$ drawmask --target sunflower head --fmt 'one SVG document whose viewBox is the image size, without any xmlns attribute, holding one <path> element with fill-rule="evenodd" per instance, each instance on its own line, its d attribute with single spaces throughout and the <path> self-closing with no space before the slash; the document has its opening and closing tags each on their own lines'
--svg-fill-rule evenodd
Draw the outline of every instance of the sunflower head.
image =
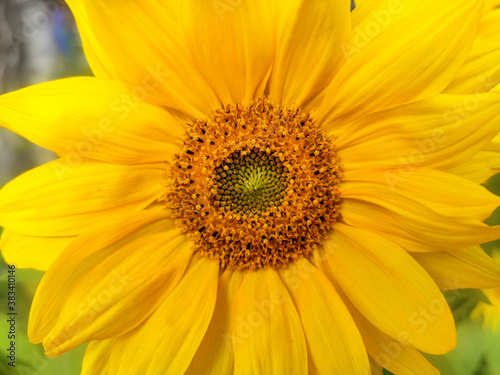
<svg viewBox="0 0 500 375">
<path fill-rule="evenodd" d="M 440 289 L 493 288 L 500 286 L 500 267 L 478 245 L 500 238 L 500 226 L 488 226 L 484 221 L 499 205 L 500 199 L 480 185 L 500 169 L 500 94 L 491 89 L 500 83 L 499 44 L 478 32 L 483 2 L 474 0 L 359 1 L 352 13 L 346 0 L 207 0 L 123 1 L 68 0 L 81 31 L 85 52 L 96 77 L 72 78 L 43 84 L 0 96 L 0 124 L 57 153 L 60 159 L 26 173 L 0 190 L 0 225 L 4 226 L 0 247 L 8 262 L 48 269 L 33 301 L 28 330 L 31 342 L 43 342 L 48 355 L 57 355 L 90 340 L 81 374 L 218 374 L 370 374 L 381 374 L 381 366 L 397 374 L 435 374 L 439 372 L 419 353 L 444 354 L 455 347 L 456 333 L 452 314 Z"/>
</svg>

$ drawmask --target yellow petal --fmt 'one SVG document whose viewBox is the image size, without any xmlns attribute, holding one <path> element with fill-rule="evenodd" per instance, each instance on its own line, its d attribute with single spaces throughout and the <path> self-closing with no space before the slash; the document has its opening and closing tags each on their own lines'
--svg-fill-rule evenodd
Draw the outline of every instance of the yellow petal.
<svg viewBox="0 0 500 375">
<path fill-rule="evenodd" d="M 417 201 L 394 193 L 388 186 L 365 183 L 343 190 L 343 198 L 342 215 L 345 222 L 353 226 L 384 233 L 385 236 L 409 251 L 439 251 L 449 249 L 456 249 L 491 241 L 500 238 L 500 226 L 491 227 L 485 224 L 481 220 L 466 216 L 450 216 L 434 211 Z"/>
<path fill-rule="evenodd" d="M 478 39 L 485 40 L 500 40 L 500 9 L 496 9 L 489 12 L 483 16 L 479 25 L 477 36 Z"/>
<path fill-rule="evenodd" d="M 481 41 L 475 42 L 467 59 L 458 72 L 456 76 L 444 90 L 443 93 L 458 94 L 470 94 L 483 92 L 487 92 L 500 82 L 500 40 L 498 41 Z"/>
<path fill-rule="evenodd" d="M 492 176 L 500 171 L 500 135 L 496 135 L 492 141 L 485 146 L 483 150 L 479 152 L 471 159 L 462 164 L 449 169 L 449 172 L 456 174 L 473 181 L 477 183 L 482 183 Z M 500 85 L 498 85 L 492 90 L 500 92 Z"/>
<path fill-rule="evenodd" d="M 484 4 L 483 13 L 484 15 L 488 13 L 496 8 L 500 7 L 500 1 L 498 0 L 484 0 Z"/>
<path fill-rule="evenodd" d="M 427 241 L 423 241 L 417 236 L 409 232 L 406 226 L 402 225 L 401 219 L 398 220 L 392 216 L 390 212 L 374 204 L 350 199 L 345 199 L 342 204 L 342 215 L 345 222 L 349 225 L 381 233 L 388 239 L 397 244 L 407 251 L 425 252 L 440 251 L 444 249 L 439 246 L 431 246 Z"/>
<path fill-rule="evenodd" d="M 299 317 L 289 294 L 276 271 L 271 269 L 264 270 L 260 269 L 245 274 L 243 282 L 235 298 L 231 323 L 231 336 L 234 350 L 235 364 L 234 375 L 247 375 L 270 373 L 276 375 L 301 374 L 307 374 L 307 349 L 303 331 Z"/>
<path fill-rule="evenodd" d="M 69 236 L 78 235 L 98 221 L 104 223 L 110 218 L 128 212 L 143 209 L 163 194 L 165 188 L 163 184 L 166 165 L 162 163 L 126 166 L 84 161 L 71 167 L 64 164 L 63 159 L 59 159 L 34 169 L 18 177 L 0 190 L 0 225 L 18 233 L 34 236 Z"/>
<path fill-rule="evenodd" d="M 362 336 L 364 344 L 369 354 L 370 366 L 373 375 L 378 374 L 382 375 L 382 366 L 393 371 L 397 374 L 410 374 L 414 375 L 427 374 L 435 374 L 437 370 L 431 365 L 427 361 L 419 352 L 406 342 L 402 342 L 395 340 L 378 329 L 365 318 L 352 304 L 340 288 L 332 274 L 333 270 L 330 269 L 327 260 L 329 256 L 323 249 L 319 249 L 314 252 L 314 260 L 317 265 L 335 286 L 343 302 L 346 306 Z M 406 335 L 402 332 L 400 340 L 407 340 Z"/>
<path fill-rule="evenodd" d="M 185 373 L 201 342 L 211 320 L 216 301 L 219 266 L 218 262 L 205 257 L 201 257 L 192 263 L 176 288 L 163 302 L 147 321 L 133 331 L 118 338 L 113 348 L 113 352 L 110 358 L 110 374 L 176 375 Z"/>
<path fill-rule="evenodd" d="M 440 169 L 447 169 L 457 166 L 470 159 L 488 144 L 500 131 L 500 94 L 495 92 L 481 94 L 467 95 L 443 95 L 374 113 L 344 128 L 336 134 L 338 138 L 336 142 L 338 153 L 345 170 L 373 168 L 394 168 L 400 179 L 413 172 L 417 167 L 428 167 Z"/>
<path fill-rule="evenodd" d="M 212 90 L 194 66 L 184 39 L 184 34 L 180 24 L 180 1 L 156 2 L 136 2 L 132 1 L 122 2 L 97 2 L 89 0 L 68 0 L 82 35 L 86 56 L 97 77 L 109 78 L 130 84 L 137 95 L 150 102 L 154 102 L 190 115 L 195 118 L 211 112 L 213 106 L 218 106 L 219 102 Z"/>
<path fill-rule="evenodd" d="M 93 341 L 88 345 L 86 350 L 82 365 L 81 375 L 93 375 L 97 374 L 102 375 L 110 375 L 108 371 L 109 356 L 111 355 L 115 339 L 109 339 L 111 340 Z"/>
<path fill-rule="evenodd" d="M 482 183 L 495 174 L 500 172 L 500 155 L 498 152 L 488 151 L 480 151 L 471 159 L 459 165 L 449 169 L 449 172 L 460 176 L 476 183 Z"/>
<path fill-rule="evenodd" d="M 341 51 L 341 46 L 348 42 L 350 27 L 349 2 L 341 0 L 326 1 L 316 0 L 309 1 L 299 0 L 279 2 L 277 34 L 277 49 L 274 64 L 269 83 L 270 97 L 279 102 L 290 105 L 295 104 L 301 106 L 326 87 L 343 63 L 345 58 Z"/>
<path fill-rule="evenodd" d="M 359 332 L 343 302 L 329 281 L 319 270 L 303 258 L 294 263 L 289 264 L 286 269 L 281 270 L 280 274 L 291 296 L 300 317 L 307 342 L 309 354 L 309 360 L 315 370 L 309 372 L 321 374 L 365 374 L 369 366 L 368 357 Z"/>
<path fill-rule="evenodd" d="M 481 1 L 459 0 L 452 3 L 445 0 L 424 0 L 419 2 L 405 0 L 398 2 L 395 6 L 393 1 L 381 1 L 364 16 L 357 18 L 353 13 L 351 40 L 350 44 L 344 48 L 348 60 L 329 85 L 319 116 L 319 121 L 324 123 L 329 127 L 339 126 L 373 112 L 387 107 L 436 95 L 449 84 L 469 53 L 481 13 Z"/>
<path fill-rule="evenodd" d="M 480 246 L 473 246 L 468 248 L 453 250 L 446 252 L 420 253 L 413 253 L 412 256 L 422 265 L 435 281 L 440 289 L 478 288 L 485 289 L 500 286 L 500 264 L 496 262 L 485 253 Z"/>
<path fill-rule="evenodd" d="M 400 341 L 395 340 L 378 329 L 372 324 L 356 309 L 345 295 L 339 289 L 339 294 L 348 309 L 358 328 L 362 336 L 365 345 L 370 356 L 370 364 L 372 367 L 372 374 L 378 373 L 383 374 L 375 369 L 382 366 L 397 374 L 419 375 L 422 374 L 439 374 L 439 372 L 416 350 L 406 341 L 408 337 L 401 331 Z M 335 284 L 335 281 L 330 269 L 325 266 L 325 260 L 321 255 L 321 251 L 316 251 L 314 255 L 315 259 L 320 267 Z"/>
<path fill-rule="evenodd" d="M 238 271 L 226 270 L 219 278 L 218 285 L 217 298 L 215 310 L 209 327 L 186 373 L 194 375 L 202 374 L 225 375 L 232 375 L 234 370 L 234 358 L 230 332 L 230 322 L 234 299 L 243 279 L 243 272 Z"/>
<path fill-rule="evenodd" d="M 438 375 L 441 373 L 425 359 L 422 354 L 407 343 L 395 340 L 382 332 L 374 326 L 367 320 L 354 308 L 349 308 L 360 331 L 369 354 L 383 367 L 395 374 L 408 375 L 419 375 L 423 374 L 428 375 Z M 403 332 L 400 338 L 405 339 Z"/>
<path fill-rule="evenodd" d="M 61 161 L 69 168 L 87 158 L 113 163 L 137 163 L 160 162 L 169 159 L 177 150 L 176 140 L 183 135 L 184 127 L 166 111 L 142 101 L 131 93 L 127 87 L 116 82 L 87 77 L 79 77 L 54 81 L 33 86 L 0 96 L 0 125 L 43 147 L 51 150 L 63 157 Z"/>
<path fill-rule="evenodd" d="M 46 271 L 63 250 L 75 239 L 75 236 L 67 237 L 40 237 L 28 236 L 19 234 L 4 228 L 0 241 L 0 249 L 6 263 L 13 264 L 18 268 L 31 268 Z"/>
<path fill-rule="evenodd" d="M 127 244 L 148 235 L 167 231 L 172 225 L 172 221 L 165 219 L 165 210 L 149 210 L 151 211 L 133 212 L 115 216 L 102 223 L 98 223 L 83 234 L 76 238 L 54 262 L 44 276 L 36 292 L 32 305 L 28 327 L 28 334 L 32 342 L 40 342 L 47 336 L 57 323 L 60 314 L 64 313 L 61 307 L 67 301 L 72 298 L 73 287 L 79 283 L 80 278 L 93 277 L 84 273 L 102 265 L 98 264 L 122 249 Z M 110 275 L 115 277 L 115 284 L 120 284 L 119 280 L 130 281 L 123 269 L 118 269 Z M 90 292 L 95 285 L 97 280 L 81 284 L 80 287 Z M 97 308 L 88 309 L 93 317 L 99 310 L 100 304 L 96 304 Z M 102 270 L 101 277 L 105 277 L 111 270 Z M 80 307 L 81 302 L 85 300 L 85 296 L 76 304 Z M 115 264 L 120 260 L 114 259 Z"/>
<path fill-rule="evenodd" d="M 111 338 L 123 334 L 137 326 L 153 312 L 171 292 L 182 277 L 192 255 L 192 243 L 175 231 L 142 237 L 116 250 L 105 259 L 99 253 L 99 263 L 95 266 L 94 259 L 90 259 L 79 267 L 79 278 L 69 276 L 63 287 L 68 290 L 69 298 L 61 299 L 54 292 L 58 286 L 52 285 L 48 279 L 43 290 L 37 292 L 39 300 L 50 300 L 51 304 L 57 306 L 61 311 L 56 325 L 43 340 L 44 347 L 48 355 L 58 355 L 84 342 Z M 147 303 L 137 304 L 143 298 Z M 146 255 L 148 262 L 143 261 Z M 43 309 L 43 305 L 37 308 Z"/>
<path fill-rule="evenodd" d="M 493 139 L 485 148 L 485 150 L 492 151 L 494 151 L 500 153 L 500 133 L 493 138 Z M 497 85 L 494 89 L 493 87 L 493 91 L 497 91 L 500 92 L 500 85 Z"/>
<path fill-rule="evenodd" d="M 398 246 L 383 237 L 369 231 L 358 229 L 337 223 L 331 237 L 325 244 L 325 249 L 322 255 L 323 261 L 327 263 L 331 273 L 346 295 L 353 304 L 369 321 L 386 334 L 401 341 L 402 334 L 407 343 L 422 351 L 434 354 L 443 354 L 455 347 L 456 337 L 453 318 L 447 304 L 436 285 L 420 265 Z"/>
<path fill-rule="evenodd" d="M 387 179 L 388 171 L 359 170 L 348 171 L 342 176 L 345 183 L 341 184 L 341 195 L 353 199 L 362 199 L 365 189 L 370 190 L 371 186 L 384 190 L 386 194 L 391 194 L 395 197 L 400 195 L 419 203 L 441 215 L 453 217 L 471 217 L 481 221 L 487 219 L 500 204 L 500 197 L 493 194 L 482 186 L 452 174 L 436 170 L 424 168 L 419 168 L 399 180 L 395 179 L 393 184 Z M 390 193 L 386 188 L 389 183 Z"/>
<path fill-rule="evenodd" d="M 357 0 L 355 3 L 355 7 L 351 14 L 353 26 L 353 31 L 358 33 L 361 31 L 356 29 L 361 25 L 367 25 L 371 21 L 378 21 L 378 27 L 373 27 L 374 30 L 364 38 L 360 35 L 351 34 L 351 41 L 356 44 L 359 49 L 385 29 L 391 26 L 391 24 L 407 16 L 407 9 L 412 5 L 410 1 L 398 2 L 387 0 Z"/>
<path fill-rule="evenodd" d="M 221 1 L 189 0 L 182 3 L 183 28 L 185 33 L 186 40 L 196 67 L 212 87 L 223 104 L 240 103 L 261 96 L 264 90 L 271 67 L 274 53 L 275 26 L 274 21 L 273 1 L 262 0 L 244 1 Z"/>
</svg>

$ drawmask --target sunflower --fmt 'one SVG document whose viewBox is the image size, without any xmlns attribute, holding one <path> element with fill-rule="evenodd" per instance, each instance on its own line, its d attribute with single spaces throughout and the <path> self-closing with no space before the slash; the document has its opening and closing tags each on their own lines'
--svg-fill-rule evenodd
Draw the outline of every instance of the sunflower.
<svg viewBox="0 0 500 375">
<path fill-rule="evenodd" d="M 500 267 L 478 245 L 500 237 L 500 228 L 482 223 L 500 203 L 500 199 L 479 185 L 500 169 L 500 94 L 491 89 L 499 83 L 498 42 L 475 38 L 482 16 L 482 2 L 470 0 L 444 1 L 360 1 L 351 14 L 349 1 L 258 0 L 110 1 L 70 0 L 94 76 L 64 79 L 26 88 L 0 97 L 0 124 L 57 154 L 60 158 L 17 177 L 0 191 L 0 224 L 5 228 L 0 245 L 7 263 L 47 270 L 33 301 L 28 331 L 32 343 L 42 342 L 48 355 L 55 356 L 90 340 L 81 374 L 379 374 L 383 367 L 397 374 L 438 374 L 420 353 L 443 354 L 455 347 L 456 335 L 452 315 L 440 289 L 499 287 Z"/>
</svg>

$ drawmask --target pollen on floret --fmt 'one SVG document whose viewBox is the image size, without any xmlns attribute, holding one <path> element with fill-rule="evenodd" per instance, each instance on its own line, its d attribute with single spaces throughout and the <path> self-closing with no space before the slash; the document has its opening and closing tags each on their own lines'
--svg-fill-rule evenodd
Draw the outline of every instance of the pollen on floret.
<svg viewBox="0 0 500 375">
<path fill-rule="evenodd" d="M 219 261 L 222 268 L 242 269 L 273 268 L 284 267 L 290 260 L 309 256 L 339 218 L 339 208 L 340 200 L 338 188 L 341 170 L 337 163 L 331 140 L 325 136 L 308 113 L 304 114 L 299 109 L 273 105 L 269 99 L 259 99 L 246 105 L 230 105 L 216 110 L 209 118 L 189 124 L 181 150 L 168 168 L 168 189 L 164 197 L 167 207 L 191 236 L 197 253 Z"/>
</svg>

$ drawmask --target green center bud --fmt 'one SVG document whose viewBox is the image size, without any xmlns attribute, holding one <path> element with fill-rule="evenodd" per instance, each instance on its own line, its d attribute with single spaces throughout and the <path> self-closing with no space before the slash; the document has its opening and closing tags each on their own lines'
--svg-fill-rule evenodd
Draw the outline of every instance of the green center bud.
<svg viewBox="0 0 500 375">
<path fill-rule="evenodd" d="M 254 149 L 245 155 L 238 154 L 233 157 L 227 159 L 216 169 L 217 191 L 216 201 L 227 211 L 232 211 L 244 215 L 258 215 L 273 207 L 279 207 L 281 204 L 285 195 L 285 191 L 288 185 L 283 166 L 280 160 L 273 156 L 269 155 L 265 152 Z"/>
</svg>

